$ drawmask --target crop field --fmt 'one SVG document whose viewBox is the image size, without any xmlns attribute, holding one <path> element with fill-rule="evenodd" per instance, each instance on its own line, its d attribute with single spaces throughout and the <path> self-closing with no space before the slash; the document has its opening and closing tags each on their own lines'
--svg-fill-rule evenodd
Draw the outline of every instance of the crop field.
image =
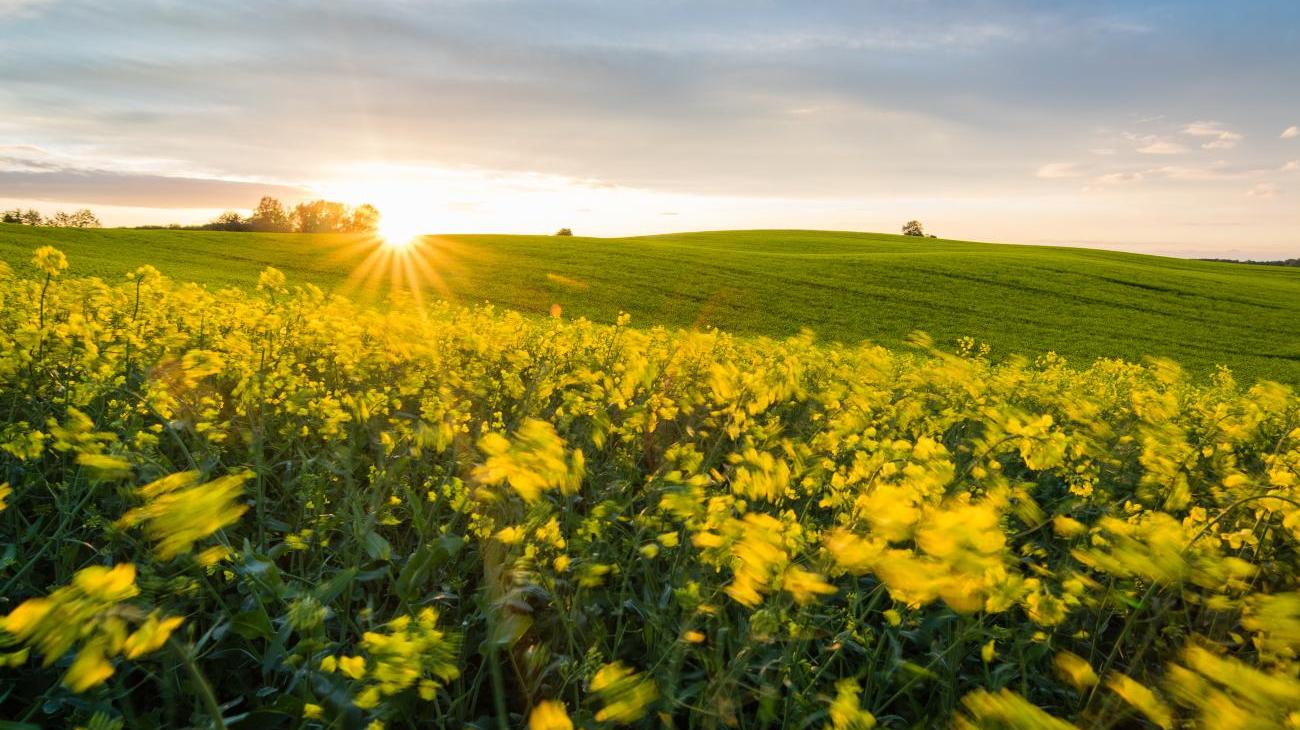
<svg viewBox="0 0 1300 730">
<path fill-rule="evenodd" d="M 1300 399 L 1287 384 L 1184 372 L 1173 360 L 1070 362 L 1050 354 L 999 360 L 970 340 L 951 345 L 915 334 L 906 350 L 854 342 L 876 327 L 908 330 L 981 321 L 1042 354 L 1042 334 L 993 317 L 1014 295 L 988 296 L 960 315 L 905 296 L 888 315 L 813 305 L 818 271 L 865 299 L 889 277 L 863 274 L 879 266 L 929 286 L 986 291 L 955 276 L 954 258 L 978 260 L 1044 298 L 1041 270 L 1095 287 L 1023 318 L 1061 317 L 1074 306 L 1112 312 L 1095 292 L 1126 292 L 1148 315 L 1109 323 L 1122 347 L 1139 347 L 1165 296 L 1204 297 L 1225 309 L 1201 334 L 1235 332 L 1232 349 L 1266 373 L 1267 322 L 1282 322 L 1291 274 L 1107 254 L 926 242 L 819 234 L 714 234 L 614 242 L 452 238 L 467 262 L 499 256 L 590 285 L 589 311 L 568 299 L 558 317 L 535 311 L 552 291 L 509 268 L 467 264 L 458 288 L 535 313 L 430 302 L 421 307 L 374 307 L 329 294 L 345 265 L 268 244 L 259 257 L 219 250 L 223 241 L 250 247 L 259 237 L 116 233 L 67 237 L 67 253 L 6 233 L 0 279 L 0 688 L 2 727 L 263 728 L 856 728 L 1300 728 Z M 651 326 L 605 308 L 618 291 L 641 291 L 674 260 L 688 273 L 656 282 L 665 289 L 759 275 L 768 258 L 789 256 L 779 239 L 799 241 L 799 261 L 756 311 L 648 294 L 627 306 L 671 322 L 691 309 L 782 336 L 794 311 L 844 333 L 770 338 Z M 621 247 L 637 254 L 629 283 L 591 260 Z M 180 235 L 214 245 L 192 262 L 164 244 Z M 159 266 L 118 269 L 151 254 Z M 298 263 L 263 269 L 261 257 Z M 1231 311 L 1259 314 L 1249 328 Z"/>
<path fill-rule="evenodd" d="M 363 236 L 165 231 L 45 229 L 0 225 L 0 258 L 28 275 L 30 252 L 39 245 L 56 245 L 72 256 L 74 276 L 96 275 L 111 281 L 146 263 L 175 279 L 211 285 L 249 287 L 264 266 L 275 266 L 294 280 L 365 299 L 388 292 L 393 281 L 406 282 L 408 265 L 425 296 L 472 304 L 487 301 L 525 314 L 544 315 L 557 304 L 565 315 L 611 324 L 625 310 L 637 324 L 700 329 L 713 326 L 732 334 L 788 337 L 809 329 L 818 339 L 853 345 L 865 340 L 897 348 L 915 331 L 925 331 L 946 348 L 965 336 L 989 345 L 994 359 L 1052 351 L 1081 367 L 1102 356 L 1139 361 L 1148 356 L 1170 357 L 1201 377 L 1225 364 L 1243 381 L 1270 379 L 1300 385 L 1300 270 L 1192 261 L 1094 250 L 983 244 L 885 235 L 804 231 L 734 231 L 617 239 L 540 236 L 447 236 L 424 238 L 416 252 L 423 265 L 394 264 L 375 240 Z"/>
</svg>

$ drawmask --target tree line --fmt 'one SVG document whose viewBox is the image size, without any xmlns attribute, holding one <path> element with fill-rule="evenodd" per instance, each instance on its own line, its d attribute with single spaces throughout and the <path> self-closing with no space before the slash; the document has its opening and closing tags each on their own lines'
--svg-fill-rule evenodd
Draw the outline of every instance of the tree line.
<svg viewBox="0 0 1300 730">
<path fill-rule="evenodd" d="M 1205 261 L 1229 263 L 1291 267 L 1300 267 L 1300 258 L 1291 258 L 1279 260 L 1245 260 L 1226 258 L 1203 258 L 1199 260 Z"/>
<path fill-rule="evenodd" d="M 345 233 L 375 231 L 380 219 L 380 212 L 371 204 L 364 204 L 353 207 L 336 201 L 318 200 L 300 203 L 288 210 L 280 200 L 265 195 L 247 217 L 236 211 L 226 211 L 210 222 L 196 226 L 169 226 L 169 228 L 249 232 Z"/>
<path fill-rule="evenodd" d="M 44 226 L 74 228 L 101 228 L 101 223 L 95 214 L 89 209 L 80 209 L 70 213 L 60 210 L 51 216 L 45 217 L 38 211 L 34 209 L 14 209 L 0 212 L 0 223 L 36 226 Z"/>
</svg>

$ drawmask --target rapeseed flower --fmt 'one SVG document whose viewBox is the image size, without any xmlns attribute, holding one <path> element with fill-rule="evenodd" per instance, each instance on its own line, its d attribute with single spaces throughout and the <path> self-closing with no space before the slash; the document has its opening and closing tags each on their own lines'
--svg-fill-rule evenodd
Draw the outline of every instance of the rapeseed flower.
<svg viewBox="0 0 1300 730">
<path fill-rule="evenodd" d="M 128 512 L 118 522 L 118 526 L 127 528 L 143 524 L 147 533 L 157 544 L 157 552 L 160 559 L 169 560 L 179 554 L 189 552 L 196 542 L 237 521 L 249 507 L 236 501 L 242 493 L 242 484 L 252 476 L 247 473 L 227 475 L 208 482 L 200 482 L 200 472 L 190 471 L 173 474 L 139 488 L 136 492 L 146 504 Z"/>
</svg>

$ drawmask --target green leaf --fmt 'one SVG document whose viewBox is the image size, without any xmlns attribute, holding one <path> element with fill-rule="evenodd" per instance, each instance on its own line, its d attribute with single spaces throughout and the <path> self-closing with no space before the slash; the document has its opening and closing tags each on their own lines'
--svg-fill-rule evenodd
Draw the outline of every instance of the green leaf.
<svg viewBox="0 0 1300 730">
<path fill-rule="evenodd" d="M 252 610 L 242 612 L 234 616 L 231 621 L 231 629 L 240 636 L 248 640 L 258 639 L 269 640 L 273 634 L 273 627 L 269 617 L 263 608 L 259 607 Z"/>
<path fill-rule="evenodd" d="M 364 541 L 366 551 L 370 558 L 376 560 L 387 561 L 391 559 L 392 553 L 392 548 L 389 542 L 376 532 L 371 531 L 366 534 Z"/>
<path fill-rule="evenodd" d="M 356 568 L 350 567 L 335 574 L 329 581 L 319 588 L 316 594 L 317 600 L 323 604 L 328 604 L 344 592 L 352 583 L 358 572 Z"/>
<path fill-rule="evenodd" d="M 412 601 L 417 599 L 435 570 L 445 564 L 459 552 L 464 543 L 464 539 L 457 536 L 443 536 L 438 539 L 421 545 L 407 560 L 398 577 L 395 588 L 399 596 L 405 600 Z"/>
</svg>

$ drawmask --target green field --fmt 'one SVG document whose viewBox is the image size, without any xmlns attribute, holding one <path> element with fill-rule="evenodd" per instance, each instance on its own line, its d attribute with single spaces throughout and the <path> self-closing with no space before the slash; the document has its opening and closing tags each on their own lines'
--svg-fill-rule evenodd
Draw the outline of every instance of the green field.
<svg viewBox="0 0 1300 730">
<path fill-rule="evenodd" d="M 1263 377 L 1300 384 L 1300 270 L 1206 262 L 1074 248 L 1001 245 L 870 234 L 806 231 L 729 231 L 614 239 L 538 236 L 459 235 L 425 238 L 426 294 L 464 303 L 487 302 L 528 313 L 544 313 L 558 303 L 565 314 L 609 323 L 624 309 L 637 325 L 715 326 L 738 334 L 784 336 L 809 328 L 822 339 L 899 345 L 917 329 L 946 344 L 966 335 L 989 344 L 995 357 L 1053 351 L 1079 362 L 1106 355 L 1138 360 L 1148 355 L 1168 356 L 1200 374 L 1224 363 L 1246 382 Z M 373 268 L 370 280 L 348 279 L 378 246 L 359 236 L 168 231 L 43 229 L 9 225 L 0 227 L 0 259 L 25 272 L 33 248 L 52 243 L 69 254 L 72 275 L 116 276 L 147 262 L 173 278 L 220 286 L 249 286 L 265 265 L 281 268 L 292 282 L 310 282 L 329 290 L 361 295 L 389 285 L 389 264 Z"/>
</svg>

